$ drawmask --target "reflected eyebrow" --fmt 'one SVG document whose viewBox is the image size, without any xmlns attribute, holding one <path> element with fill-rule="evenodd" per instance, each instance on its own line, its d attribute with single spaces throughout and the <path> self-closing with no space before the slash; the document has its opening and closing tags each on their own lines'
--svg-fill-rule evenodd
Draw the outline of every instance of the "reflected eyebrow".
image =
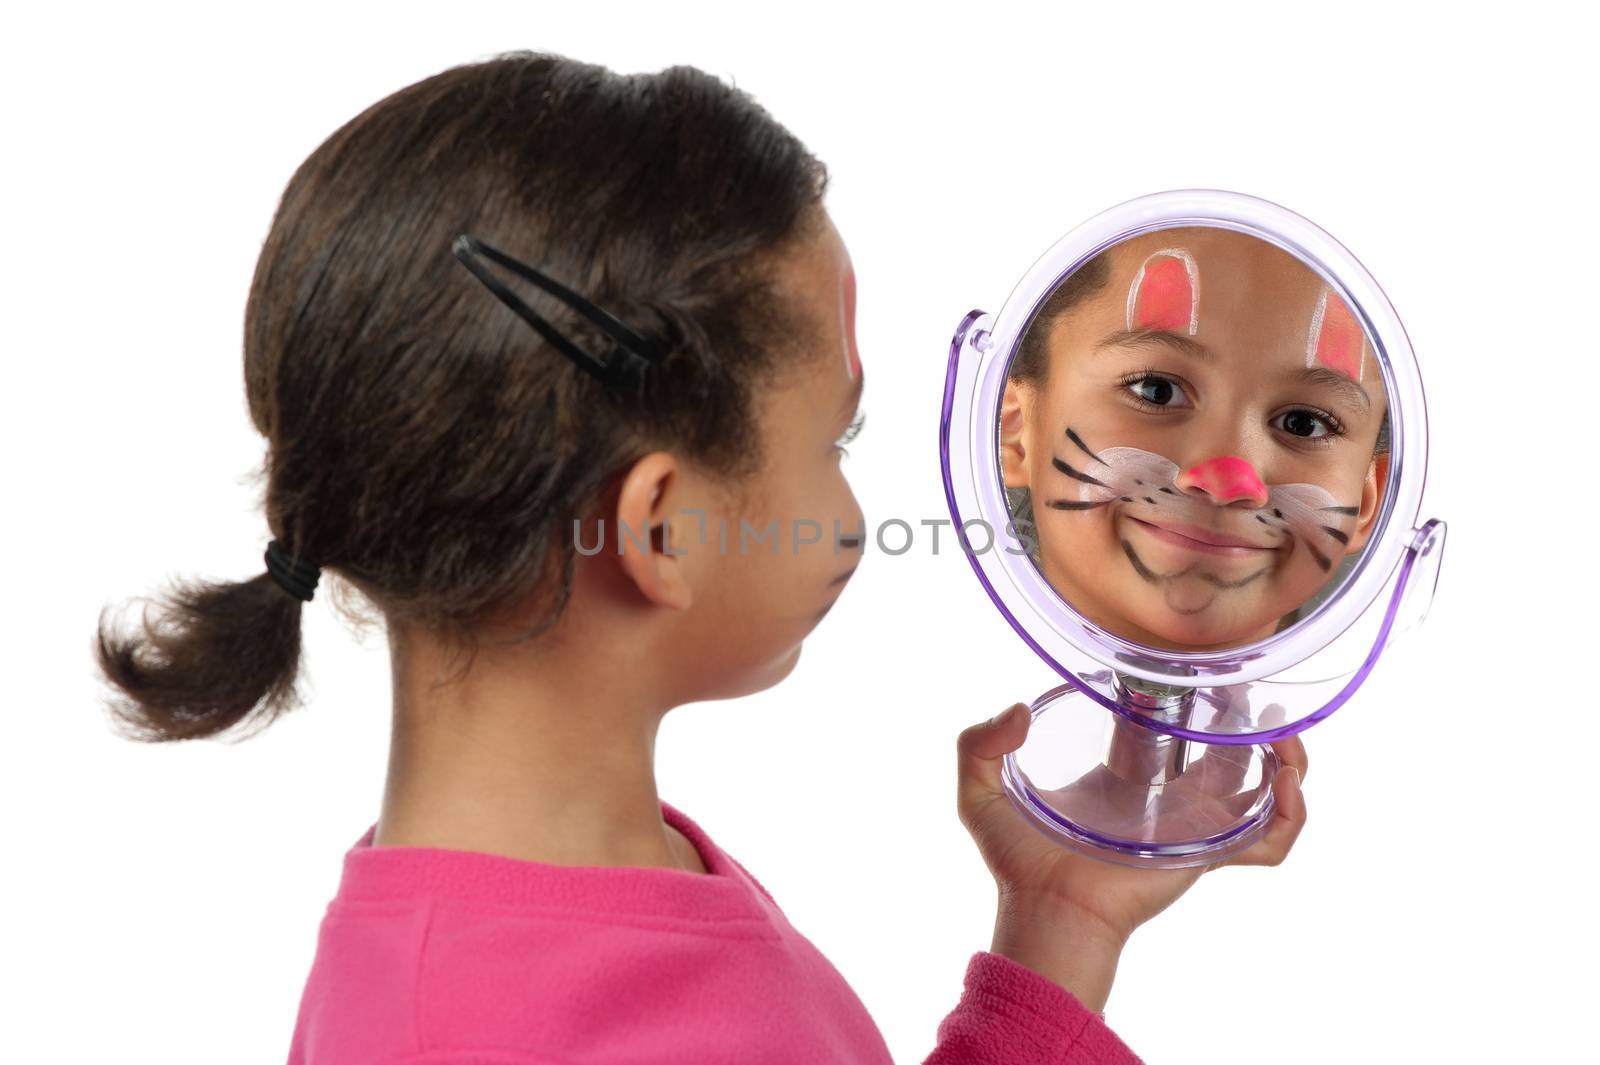
<svg viewBox="0 0 1600 1065">
<path fill-rule="evenodd" d="M 1134 347 L 1153 344 L 1169 347 L 1204 361 L 1212 360 L 1212 352 L 1202 343 L 1188 336 L 1164 330 L 1141 329 L 1137 330 L 1124 330 L 1110 334 L 1095 345 L 1094 352 L 1099 353 L 1116 347 Z"/>
<path fill-rule="evenodd" d="M 1352 378 L 1344 374 L 1322 366 L 1307 367 L 1299 374 L 1300 378 L 1308 383 L 1324 385 L 1334 390 L 1354 404 L 1359 404 L 1364 412 L 1370 412 L 1372 406 L 1370 397 L 1364 388 Z"/>
<path fill-rule="evenodd" d="M 1093 349 L 1096 354 L 1110 349 L 1146 346 L 1153 344 L 1169 348 L 1207 362 L 1214 361 L 1214 355 L 1204 344 L 1190 337 L 1168 331 L 1143 329 L 1118 331 L 1104 338 Z M 1363 386 L 1347 375 L 1323 366 L 1306 367 L 1296 376 L 1305 383 L 1325 386 L 1332 389 L 1353 404 L 1359 405 L 1364 412 L 1370 412 L 1372 408 L 1371 398 Z"/>
</svg>

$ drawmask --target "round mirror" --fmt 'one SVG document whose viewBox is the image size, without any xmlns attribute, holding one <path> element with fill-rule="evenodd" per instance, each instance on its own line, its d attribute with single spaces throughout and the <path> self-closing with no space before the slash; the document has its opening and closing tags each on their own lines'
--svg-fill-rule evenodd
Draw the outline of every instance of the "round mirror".
<svg viewBox="0 0 1600 1065">
<path fill-rule="evenodd" d="M 1270 785 L 1279 763 L 1269 746 L 1323 719 L 1349 700 L 1394 637 L 1426 614 L 1442 557 L 1444 523 L 1418 520 L 1427 458 L 1426 416 L 1417 366 L 1401 324 L 1376 282 L 1338 242 L 1303 217 L 1262 199 L 1210 189 L 1143 196 L 1094 217 L 1057 242 L 1025 275 L 998 313 L 968 313 L 953 340 L 941 417 L 941 459 L 948 503 L 968 560 L 994 603 L 1032 649 L 1067 681 L 1036 699 L 1028 742 L 1004 761 L 1007 792 L 1021 811 L 1060 842 L 1114 860 L 1175 866 L 1215 861 L 1251 844 L 1273 815 Z"/>
<path fill-rule="evenodd" d="M 1012 518 L 1045 580 L 1076 612 L 1111 634 L 1155 648 L 1203 652 L 1254 643 L 1285 629 L 1338 586 L 1372 537 L 1388 481 L 1388 401 L 1373 343 L 1341 294 L 1306 263 L 1261 237 L 1222 227 L 1182 226 L 1129 235 L 1061 277 L 1026 324 L 1010 364 L 1000 412 L 997 456 Z"/>
</svg>

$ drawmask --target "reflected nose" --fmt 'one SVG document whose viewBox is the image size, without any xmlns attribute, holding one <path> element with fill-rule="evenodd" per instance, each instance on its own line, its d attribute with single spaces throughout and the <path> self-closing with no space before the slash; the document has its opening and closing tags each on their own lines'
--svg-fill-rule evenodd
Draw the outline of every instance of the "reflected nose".
<svg viewBox="0 0 1600 1065">
<path fill-rule="evenodd" d="M 1268 499 L 1267 490 L 1251 463 L 1237 456 L 1222 456 L 1206 460 L 1180 473 L 1175 483 L 1182 492 L 1189 493 L 1196 490 L 1205 494 L 1217 505 L 1227 505 L 1241 500 L 1250 502 L 1254 506 L 1264 506 Z"/>
</svg>

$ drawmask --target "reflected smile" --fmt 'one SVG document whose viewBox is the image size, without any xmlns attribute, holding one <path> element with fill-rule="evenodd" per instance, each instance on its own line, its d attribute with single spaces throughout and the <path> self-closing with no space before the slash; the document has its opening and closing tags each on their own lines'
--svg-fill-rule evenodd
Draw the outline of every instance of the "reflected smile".
<svg viewBox="0 0 1600 1065">
<path fill-rule="evenodd" d="M 1259 545 L 1245 539 L 1231 536 L 1195 526 L 1175 524 L 1163 526 L 1129 516 L 1129 520 L 1153 538 L 1173 546 L 1200 553 L 1230 557 L 1256 557 L 1274 551 L 1276 547 Z"/>
</svg>

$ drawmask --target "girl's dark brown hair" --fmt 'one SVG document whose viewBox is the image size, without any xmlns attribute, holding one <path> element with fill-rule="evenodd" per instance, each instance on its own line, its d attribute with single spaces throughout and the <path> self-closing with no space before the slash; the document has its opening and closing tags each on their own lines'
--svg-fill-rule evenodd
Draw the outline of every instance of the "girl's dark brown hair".
<svg viewBox="0 0 1600 1065">
<path fill-rule="evenodd" d="M 1110 248 L 1094 256 L 1058 283 L 1036 310 L 1024 330 L 1017 353 L 1008 372 L 1009 379 L 1041 388 L 1048 382 L 1050 363 L 1049 342 L 1056 321 L 1085 299 L 1104 288 L 1110 277 Z"/>
<path fill-rule="evenodd" d="M 770 267 L 783 250 L 817 231 L 826 168 L 747 94 L 689 66 L 630 76 L 559 56 L 517 51 L 449 69 L 387 97 L 336 130 L 296 171 L 283 194 L 257 265 L 245 313 L 244 370 L 250 417 L 269 445 L 259 476 L 268 528 L 292 556 L 316 562 L 375 604 L 389 627 L 418 625 L 470 653 L 490 621 L 528 622 L 515 638 L 526 639 L 553 624 L 571 594 L 574 520 L 589 513 L 632 460 L 663 447 L 732 478 L 760 463 L 753 400 L 786 360 L 799 358 L 808 324 L 776 295 Z M 297 703 L 302 604 L 265 574 L 243 581 L 181 581 L 133 635 L 118 634 L 103 608 L 93 648 L 115 721 L 130 738 L 158 741 L 210 736 L 249 720 L 262 728 Z M 595 301 L 665 351 L 638 395 L 607 388 L 558 354 L 463 267 L 450 248 L 461 232 L 486 241 Z M 599 331 L 529 284 L 507 280 L 530 306 L 589 351 L 607 350 Z"/>
</svg>

